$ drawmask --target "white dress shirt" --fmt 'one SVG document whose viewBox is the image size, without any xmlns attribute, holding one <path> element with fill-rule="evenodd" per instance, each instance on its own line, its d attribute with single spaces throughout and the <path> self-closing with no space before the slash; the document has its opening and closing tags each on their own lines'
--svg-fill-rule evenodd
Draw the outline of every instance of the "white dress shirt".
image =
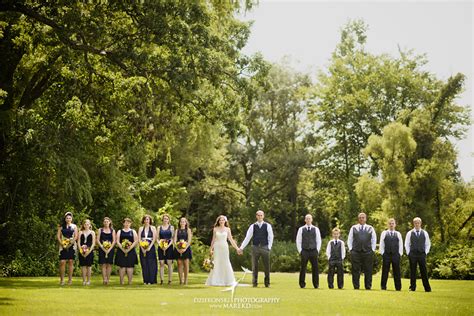
<svg viewBox="0 0 474 316">
<path fill-rule="evenodd" d="M 393 230 L 394 231 L 388 230 L 386 230 L 381 233 L 379 249 L 380 250 L 380 254 L 383 255 L 385 251 L 385 245 L 384 240 L 387 233 L 393 233 L 397 235 L 399 242 L 399 253 L 401 257 L 403 254 L 403 245 L 402 236 L 400 232 Z"/>
<path fill-rule="evenodd" d="M 301 226 L 298 230 L 296 238 L 296 244 L 298 252 L 299 253 L 301 253 L 302 249 L 302 237 L 303 229 L 306 229 L 314 227 L 316 232 L 315 237 L 317 251 L 319 252 L 321 248 L 321 237 L 319 228 L 313 225 L 303 225 L 305 226 Z"/>
<path fill-rule="evenodd" d="M 365 231 L 370 231 L 371 233 L 371 247 L 374 252 L 376 248 L 376 241 L 377 239 L 376 234 L 374 229 L 371 225 L 365 224 L 363 225 Z M 349 251 L 351 251 L 353 247 L 353 230 L 355 229 L 359 231 L 360 230 L 362 225 L 360 224 L 356 224 L 351 227 L 348 238 L 348 245 Z"/>
<path fill-rule="evenodd" d="M 411 242 L 411 235 L 412 233 L 416 233 L 416 229 L 411 229 L 413 230 L 408 231 L 405 241 L 405 249 L 408 256 L 410 252 Z M 431 242 L 430 244 L 430 239 L 428 233 L 424 230 L 420 229 L 419 233 L 420 232 L 423 232 L 425 235 L 425 253 L 428 254 L 430 250 Z"/>
<path fill-rule="evenodd" d="M 272 227 L 269 223 L 263 221 L 260 223 L 257 221 L 248 228 L 245 239 L 242 243 L 240 248 L 243 250 L 248 244 L 253 236 L 254 225 L 257 224 L 261 229 L 261 227 L 264 223 L 267 225 L 268 241 L 268 249 L 270 250 L 272 247 L 274 237 Z"/>
<path fill-rule="evenodd" d="M 331 254 L 331 244 L 336 242 L 336 239 L 333 239 L 328 242 L 326 250 L 326 254 L 329 261 Z M 344 260 L 346 253 L 344 241 L 337 239 L 337 243 L 341 243 L 341 259 Z"/>
</svg>

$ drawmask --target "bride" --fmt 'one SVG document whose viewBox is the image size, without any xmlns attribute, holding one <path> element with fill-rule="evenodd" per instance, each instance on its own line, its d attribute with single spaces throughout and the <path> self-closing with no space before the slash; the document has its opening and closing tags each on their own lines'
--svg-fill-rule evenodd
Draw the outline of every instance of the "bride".
<svg viewBox="0 0 474 316">
<path fill-rule="evenodd" d="M 213 236 L 211 244 L 211 256 L 214 255 L 214 266 L 210 273 L 206 282 L 206 285 L 215 286 L 232 286 L 235 281 L 234 275 L 229 256 L 229 249 L 227 239 L 235 249 L 238 250 L 238 246 L 232 237 L 228 222 L 226 216 L 220 215 L 216 220 L 213 231 Z"/>
</svg>

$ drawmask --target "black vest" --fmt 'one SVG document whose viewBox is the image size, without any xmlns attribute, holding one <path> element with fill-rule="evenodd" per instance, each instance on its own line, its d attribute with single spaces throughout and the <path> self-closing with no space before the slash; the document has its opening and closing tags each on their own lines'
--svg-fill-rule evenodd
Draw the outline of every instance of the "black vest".
<svg viewBox="0 0 474 316">
<path fill-rule="evenodd" d="M 308 231 L 306 224 L 302 229 L 302 249 L 308 250 L 312 250 L 317 249 L 316 240 L 316 228 L 314 227 L 310 227 L 312 228 Z"/>
<path fill-rule="evenodd" d="M 425 235 L 423 230 L 420 230 L 420 236 L 418 237 L 416 236 L 416 232 L 414 229 L 411 233 L 410 244 L 410 253 L 414 253 L 423 254 L 425 253 L 425 242 L 426 240 Z"/>
<path fill-rule="evenodd" d="M 263 223 L 259 229 L 259 225 L 255 223 L 253 229 L 253 245 L 258 246 L 267 246 L 268 244 L 268 237 L 267 224 Z"/>
<path fill-rule="evenodd" d="M 372 251 L 371 242 L 371 232 L 373 228 L 368 227 L 368 225 L 364 225 L 364 230 L 360 231 L 356 228 L 354 226 L 353 231 L 353 241 L 352 250 L 359 252 L 370 252 Z"/>
<path fill-rule="evenodd" d="M 387 231 L 385 235 L 384 241 L 385 247 L 385 253 L 390 254 L 395 254 L 399 253 L 399 242 L 398 235 L 396 231 L 392 232 L 394 233 L 394 236 L 390 236 L 390 231 Z"/>
<path fill-rule="evenodd" d="M 342 243 L 339 239 L 336 246 L 334 239 L 332 242 L 331 240 L 331 251 L 329 261 L 342 261 L 342 250 L 341 245 L 342 247 Z"/>
</svg>

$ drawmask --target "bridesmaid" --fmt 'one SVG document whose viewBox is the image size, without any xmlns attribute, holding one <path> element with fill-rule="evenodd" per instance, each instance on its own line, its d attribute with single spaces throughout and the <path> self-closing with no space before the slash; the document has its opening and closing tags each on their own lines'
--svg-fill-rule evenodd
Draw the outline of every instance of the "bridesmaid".
<svg viewBox="0 0 474 316">
<path fill-rule="evenodd" d="M 72 285 L 72 279 L 74 263 L 75 253 L 75 249 L 74 249 L 78 234 L 76 225 L 72 223 L 73 217 L 71 212 L 66 212 L 58 228 L 57 233 L 57 239 L 59 243 L 59 247 L 60 251 L 59 256 L 60 262 L 59 266 L 60 274 L 60 285 L 64 285 L 64 278 L 66 266 L 66 261 L 68 264 L 68 285 Z M 64 243 L 62 242 L 67 239 L 71 240 L 69 244 Z"/>
<path fill-rule="evenodd" d="M 158 246 L 158 256 L 160 263 L 160 274 L 161 284 L 163 284 L 165 264 L 166 261 L 168 268 L 168 284 L 171 284 L 172 280 L 174 250 L 173 252 L 173 241 L 174 227 L 170 223 L 170 217 L 167 213 L 162 216 L 162 225 L 158 227 L 158 241 L 163 240 L 167 240 L 168 246 L 164 249 Z"/>
<path fill-rule="evenodd" d="M 179 221 L 179 225 L 174 235 L 175 254 L 178 264 L 178 272 L 180 284 L 188 285 L 189 263 L 192 258 L 192 251 L 190 245 L 191 245 L 192 235 L 191 229 L 189 227 L 189 223 L 185 217 L 181 217 Z M 178 249 L 178 241 L 183 240 L 187 242 L 186 248 L 182 249 Z"/>
<path fill-rule="evenodd" d="M 148 247 L 144 248 L 140 246 L 140 264 L 141 262 L 143 280 L 144 284 L 157 284 L 157 260 L 155 244 L 157 235 L 156 229 L 153 225 L 153 221 L 151 215 L 144 215 L 142 219 L 142 225 L 139 229 L 138 235 L 140 236 L 140 242 L 145 240 L 149 243 Z"/>
<path fill-rule="evenodd" d="M 123 228 L 117 232 L 117 237 L 116 237 L 118 249 L 117 253 L 115 257 L 115 263 L 119 268 L 120 284 L 123 285 L 124 277 L 126 272 L 128 279 L 128 284 L 132 284 L 133 273 L 134 267 L 138 260 L 135 248 L 138 242 L 138 236 L 135 230 L 131 229 L 132 220 L 129 218 L 125 218 L 123 221 Z M 128 240 L 131 244 L 127 249 L 124 249 L 122 244 L 124 240 Z"/>
<path fill-rule="evenodd" d="M 93 263 L 94 254 L 93 252 L 95 245 L 96 238 L 95 233 L 91 228 L 91 221 L 87 219 L 82 222 L 81 229 L 79 233 L 79 264 L 81 267 L 81 272 L 83 281 L 83 285 L 90 285 L 91 275 L 91 267 Z"/>
<path fill-rule="evenodd" d="M 109 284 L 112 268 L 114 257 L 114 247 L 116 243 L 116 235 L 113 226 L 112 220 L 108 217 L 104 217 L 103 223 L 103 227 L 98 230 L 97 235 L 97 243 L 99 246 L 99 263 L 101 266 L 102 275 L 103 279 L 103 284 Z M 110 243 L 111 247 L 106 250 L 103 244 L 106 241 Z"/>
</svg>

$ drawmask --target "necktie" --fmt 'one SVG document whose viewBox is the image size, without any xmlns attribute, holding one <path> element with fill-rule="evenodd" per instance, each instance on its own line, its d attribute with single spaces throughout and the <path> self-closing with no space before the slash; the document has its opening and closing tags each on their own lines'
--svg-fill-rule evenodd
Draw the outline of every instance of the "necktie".
<svg viewBox="0 0 474 316">
<path fill-rule="evenodd" d="M 416 236 L 419 237 L 420 233 L 419 231 L 416 231 Z"/>
<path fill-rule="evenodd" d="M 309 232 L 310 231 L 310 227 L 308 225 L 307 227 L 307 231 Z"/>
<path fill-rule="evenodd" d="M 364 225 L 361 225 L 361 231 L 364 231 Z"/>
<path fill-rule="evenodd" d="M 337 243 L 338 243 L 336 239 L 335 244 L 337 247 Z"/>
</svg>

